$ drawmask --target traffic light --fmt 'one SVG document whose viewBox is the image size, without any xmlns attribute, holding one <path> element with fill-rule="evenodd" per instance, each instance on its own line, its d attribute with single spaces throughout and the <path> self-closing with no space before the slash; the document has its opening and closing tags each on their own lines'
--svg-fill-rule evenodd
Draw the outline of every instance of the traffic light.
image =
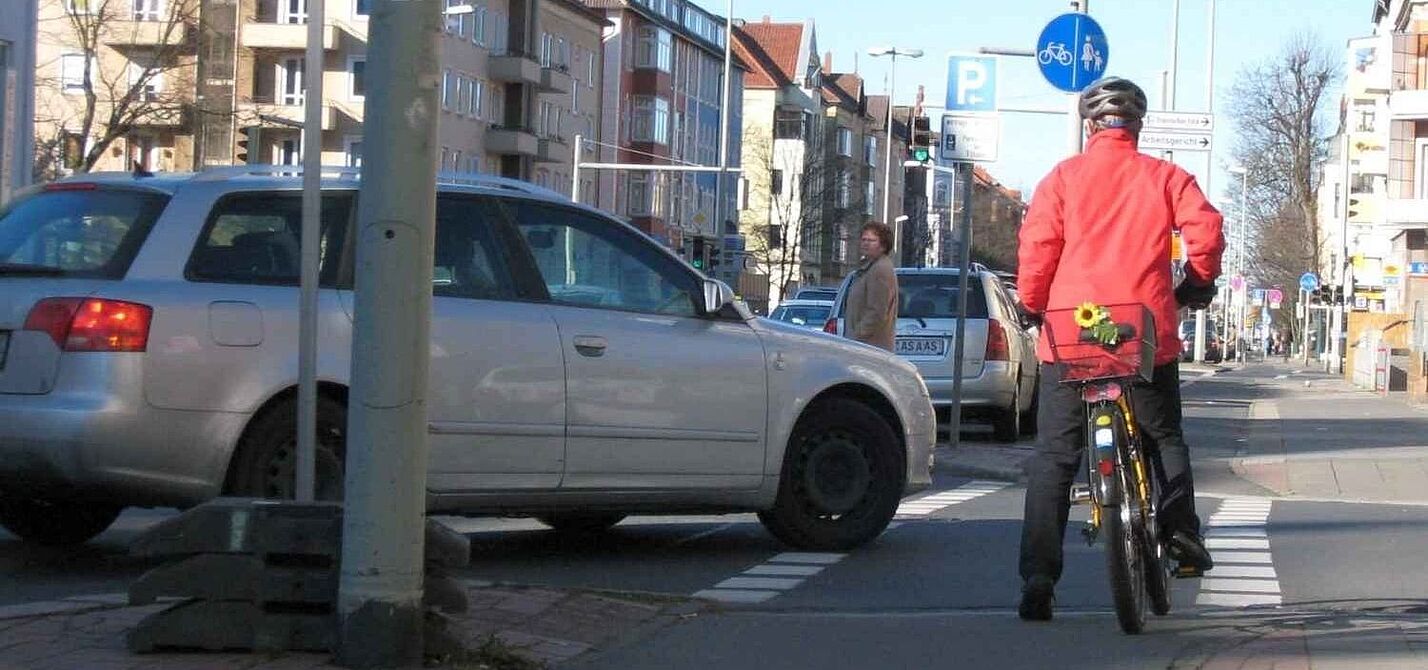
<svg viewBox="0 0 1428 670">
<path fill-rule="evenodd" d="M 909 148 L 909 155 L 912 160 L 923 162 L 930 160 L 932 135 L 930 128 L 930 119 L 924 116 L 913 119 L 912 133 Z"/>
<path fill-rule="evenodd" d="M 694 268 L 701 270 L 705 270 L 705 261 L 706 247 L 704 238 L 696 236 L 693 240 L 690 261 Z"/>
<path fill-rule="evenodd" d="M 707 252 L 707 261 L 706 272 L 712 274 L 716 272 L 721 263 L 721 254 L 723 250 L 719 244 L 715 243 L 711 243 L 706 246 Z"/>
</svg>

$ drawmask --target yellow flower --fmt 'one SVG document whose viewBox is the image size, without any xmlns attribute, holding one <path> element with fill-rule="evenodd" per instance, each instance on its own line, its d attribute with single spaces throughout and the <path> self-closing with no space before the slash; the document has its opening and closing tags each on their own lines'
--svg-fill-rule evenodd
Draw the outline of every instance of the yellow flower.
<svg viewBox="0 0 1428 670">
<path fill-rule="evenodd" d="M 1091 302 L 1084 302 L 1076 308 L 1074 317 L 1077 325 L 1082 328 L 1092 328 L 1102 317 L 1102 309 L 1097 305 Z"/>
</svg>

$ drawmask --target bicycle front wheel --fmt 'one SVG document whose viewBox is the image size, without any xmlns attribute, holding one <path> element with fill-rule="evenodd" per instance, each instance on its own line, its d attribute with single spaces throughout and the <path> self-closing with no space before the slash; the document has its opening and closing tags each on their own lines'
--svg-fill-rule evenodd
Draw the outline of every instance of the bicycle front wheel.
<svg viewBox="0 0 1428 670">
<path fill-rule="evenodd" d="M 1146 619 L 1147 601 L 1144 554 L 1141 548 L 1142 538 L 1137 531 L 1131 516 L 1138 514 L 1132 501 L 1125 501 L 1122 505 L 1102 508 L 1102 523 L 1105 534 L 1107 566 L 1114 605 L 1120 627 L 1126 634 L 1137 634 L 1143 630 Z"/>
</svg>

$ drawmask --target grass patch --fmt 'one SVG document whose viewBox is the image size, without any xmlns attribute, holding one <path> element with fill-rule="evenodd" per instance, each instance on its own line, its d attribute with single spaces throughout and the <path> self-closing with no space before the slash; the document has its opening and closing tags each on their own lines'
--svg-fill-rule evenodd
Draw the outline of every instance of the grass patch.
<svg viewBox="0 0 1428 670">
<path fill-rule="evenodd" d="M 475 649 L 465 649 L 453 654 L 428 659 L 425 665 L 432 668 L 448 668 L 454 670 L 545 670 L 547 665 L 521 655 L 515 648 L 501 640 L 493 634 L 485 637 Z"/>
</svg>

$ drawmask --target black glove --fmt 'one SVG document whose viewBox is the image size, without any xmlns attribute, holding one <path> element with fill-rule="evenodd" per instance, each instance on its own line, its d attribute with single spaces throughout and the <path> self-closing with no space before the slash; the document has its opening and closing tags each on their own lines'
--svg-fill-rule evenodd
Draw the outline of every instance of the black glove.
<svg viewBox="0 0 1428 670">
<path fill-rule="evenodd" d="M 1174 293 L 1177 304 L 1181 307 L 1199 310 L 1207 308 L 1213 300 L 1218 292 L 1216 287 L 1212 284 L 1204 285 L 1196 285 L 1187 279 L 1176 288 Z"/>
</svg>

